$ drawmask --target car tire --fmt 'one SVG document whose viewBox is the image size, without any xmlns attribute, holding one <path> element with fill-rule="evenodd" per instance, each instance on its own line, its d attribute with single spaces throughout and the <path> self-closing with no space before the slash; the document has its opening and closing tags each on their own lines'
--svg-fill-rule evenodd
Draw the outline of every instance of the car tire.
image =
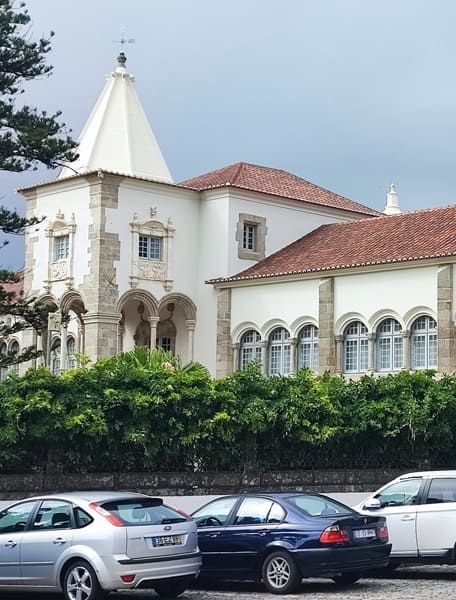
<svg viewBox="0 0 456 600">
<path fill-rule="evenodd" d="M 264 561 L 262 567 L 262 577 L 264 585 L 268 592 L 276 594 L 286 594 L 291 593 L 296 590 L 302 579 L 300 572 L 293 558 L 288 552 L 282 551 L 277 551 L 268 555 Z"/>
<path fill-rule="evenodd" d="M 80 560 L 72 563 L 68 566 L 63 579 L 63 593 L 66 600 L 99 600 L 103 598 L 104 594 L 94 570 L 86 561 Z"/>
<path fill-rule="evenodd" d="M 347 574 L 342 574 L 334 577 L 332 578 L 334 582 L 338 585 L 343 586 L 347 586 L 356 583 L 361 577 L 361 575 L 357 573 L 345 573 Z"/>
<path fill-rule="evenodd" d="M 155 585 L 154 589 L 158 596 L 162 598 L 175 598 L 181 595 L 188 587 L 187 583 L 181 582 L 164 582 Z"/>
</svg>

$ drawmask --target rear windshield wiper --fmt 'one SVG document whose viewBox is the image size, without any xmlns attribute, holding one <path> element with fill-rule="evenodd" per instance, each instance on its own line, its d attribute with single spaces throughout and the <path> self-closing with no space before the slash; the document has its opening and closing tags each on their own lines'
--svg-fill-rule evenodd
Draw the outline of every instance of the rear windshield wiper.
<svg viewBox="0 0 456 600">
<path fill-rule="evenodd" d="M 174 518 L 166 518 L 162 519 L 161 524 L 169 524 L 183 522 L 187 521 L 188 520 L 184 517 L 176 517 Z"/>
</svg>

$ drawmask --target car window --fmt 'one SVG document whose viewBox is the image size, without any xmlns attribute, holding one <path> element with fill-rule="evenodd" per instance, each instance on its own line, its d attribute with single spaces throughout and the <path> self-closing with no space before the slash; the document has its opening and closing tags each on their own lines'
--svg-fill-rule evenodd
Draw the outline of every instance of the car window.
<svg viewBox="0 0 456 600">
<path fill-rule="evenodd" d="M 435 478 L 437 479 L 432 479 L 426 501 L 426 504 L 442 503 L 451 502 L 456 502 L 456 478 Z"/>
<path fill-rule="evenodd" d="M 226 498 L 221 498 L 211 502 L 197 511 L 192 515 L 195 520 L 198 527 L 216 527 L 224 524 L 229 514 L 237 501 L 237 497 L 230 497 Z"/>
<path fill-rule="evenodd" d="M 414 479 L 409 479 L 393 483 L 374 496 L 380 501 L 382 507 L 389 506 L 403 506 L 416 504 L 418 501 L 418 497 L 422 481 L 421 477 Z"/>
<path fill-rule="evenodd" d="M 0 512 L 0 533 L 4 533 L 24 530 L 36 503 L 35 501 L 29 501 L 27 502 L 19 503 Z"/>
<path fill-rule="evenodd" d="M 279 523 L 285 518 L 286 514 L 285 510 L 278 504 L 277 503 L 273 503 L 273 504 L 267 518 L 267 523 L 273 524 L 274 523 Z"/>
<path fill-rule="evenodd" d="M 132 499 L 106 502 L 101 504 L 101 507 L 121 520 L 123 524 L 128 526 L 137 525 L 137 526 L 167 524 L 182 522 L 188 521 L 187 517 L 168 506 L 164 505 L 160 499 L 139 498 Z"/>
<path fill-rule="evenodd" d="M 77 528 L 82 528 L 86 526 L 92 522 L 93 520 L 94 519 L 83 510 L 79 507 L 75 507 L 74 512 L 75 519 Z"/>
<path fill-rule="evenodd" d="M 234 525 L 250 525 L 263 524 L 267 522 L 267 518 L 272 507 L 273 503 L 272 501 L 264 498 L 258 498 L 250 497 L 244 499 L 241 504 L 234 519 Z"/>
<path fill-rule="evenodd" d="M 298 510 L 306 516 L 318 517 L 319 516 L 332 516 L 353 514 L 353 510 L 345 505 L 325 496 L 310 495 L 303 494 L 303 495 L 288 497 L 287 501 L 294 505 Z"/>
<path fill-rule="evenodd" d="M 47 500 L 42 502 L 35 516 L 32 526 L 32 530 L 65 529 L 72 527 L 71 517 L 72 511 L 72 505 L 67 502 L 55 500 Z"/>
</svg>

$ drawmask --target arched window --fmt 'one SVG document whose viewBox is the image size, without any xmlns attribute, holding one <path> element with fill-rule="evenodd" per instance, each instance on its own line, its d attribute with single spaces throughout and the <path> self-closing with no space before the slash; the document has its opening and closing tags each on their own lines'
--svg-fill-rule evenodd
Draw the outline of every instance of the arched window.
<svg viewBox="0 0 456 600">
<path fill-rule="evenodd" d="M 397 320 L 389 318 L 382 321 L 377 329 L 376 344 L 377 371 L 399 371 L 402 366 L 403 347 L 402 330 L 400 323 Z"/>
<path fill-rule="evenodd" d="M 7 346 L 7 345 L 4 341 L 0 346 L 0 356 L 2 357 L 6 357 L 8 353 Z M 8 374 L 8 367 L 5 366 L 0 368 L 0 379 L 1 381 L 5 380 Z"/>
<path fill-rule="evenodd" d="M 316 372 L 318 371 L 318 328 L 313 325 L 307 325 L 300 330 L 298 337 L 297 362 L 297 369 L 308 368 Z"/>
<path fill-rule="evenodd" d="M 437 367 L 437 323 L 432 317 L 426 316 L 421 316 L 414 321 L 411 328 L 411 369 L 415 370 L 424 369 L 432 369 Z"/>
<path fill-rule="evenodd" d="M 351 373 L 363 372 L 367 371 L 368 365 L 368 347 L 367 328 L 361 321 L 356 321 L 349 324 L 345 329 L 343 341 L 344 355 L 343 360 L 344 368 L 344 372 Z"/>
<path fill-rule="evenodd" d="M 50 368 L 51 372 L 55 375 L 60 373 L 60 367 L 61 347 L 61 343 L 60 338 L 55 338 L 51 344 L 50 363 Z"/>
<path fill-rule="evenodd" d="M 73 337 L 69 337 L 67 340 L 67 368 L 70 369 L 74 369 L 77 365 L 75 354 L 75 341 Z"/>
<path fill-rule="evenodd" d="M 290 344 L 289 340 L 290 336 L 289 332 L 283 328 L 277 328 L 269 335 L 269 367 L 268 371 L 270 375 L 287 375 L 290 371 Z"/>
<path fill-rule="evenodd" d="M 256 330 L 249 330 L 243 334 L 240 342 L 239 361 L 239 367 L 241 370 L 249 363 L 255 361 L 261 361 L 261 336 Z"/>
<path fill-rule="evenodd" d="M 10 344 L 9 349 L 9 353 L 12 355 L 18 355 L 20 350 L 20 348 L 19 343 L 15 340 L 13 340 Z M 17 364 L 11 364 L 9 367 L 9 372 L 12 373 L 18 373 L 19 371 L 19 365 Z"/>
</svg>

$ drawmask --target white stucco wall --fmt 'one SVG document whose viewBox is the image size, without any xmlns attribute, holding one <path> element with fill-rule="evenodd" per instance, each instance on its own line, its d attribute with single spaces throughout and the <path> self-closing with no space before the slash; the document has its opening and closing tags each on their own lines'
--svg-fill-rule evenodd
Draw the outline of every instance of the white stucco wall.
<svg viewBox="0 0 456 600">
<path fill-rule="evenodd" d="M 279 283 L 236 288 L 232 288 L 232 330 L 233 342 L 238 342 L 240 337 L 245 330 L 253 325 L 261 333 L 263 338 L 268 335 L 272 327 L 280 324 L 287 328 L 292 337 L 296 335 L 303 324 L 311 322 L 318 323 L 318 278 L 313 280 Z"/>
<path fill-rule="evenodd" d="M 227 191 L 229 202 L 228 257 L 229 255 L 228 275 L 233 275 L 254 265 L 257 261 L 238 258 L 238 242 L 236 238 L 236 231 L 240 213 L 245 213 L 265 218 L 267 230 L 265 241 L 265 255 L 268 256 L 323 224 L 341 222 L 357 218 L 353 214 L 322 207 L 321 208 L 302 202 L 290 200 L 236 190 Z"/>
<path fill-rule="evenodd" d="M 336 334 L 340 334 L 348 320 L 358 314 L 370 331 L 374 328 L 378 320 L 386 316 L 394 316 L 406 328 L 417 313 L 426 309 L 436 316 L 437 308 L 437 267 L 425 267 L 421 268 L 407 268 L 335 277 L 335 314 Z"/>
<path fill-rule="evenodd" d="M 106 230 L 119 236 L 121 251 L 120 261 L 116 261 L 117 279 L 120 295 L 130 289 L 130 277 L 132 270 L 132 252 L 138 251 L 132 247 L 132 235 L 130 225 L 136 212 L 139 221 L 155 220 L 165 224 L 171 219 L 175 232 L 172 244 L 171 271 L 173 282 L 173 290 L 187 295 L 194 301 L 197 284 L 197 277 L 199 234 L 199 209 L 198 194 L 189 191 L 153 183 L 126 180 L 119 186 L 119 200 L 117 209 L 106 209 Z M 158 300 L 168 293 L 161 282 L 142 280 L 137 286 L 152 293 Z M 156 209 L 156 214 L 151 216 L 152 208 Z"/>
<path fill-rule="evenodd" d="M 75 217 L 76 229 L 74 234 L 73 263 L 73 270 L 74 284 L 76 288 L 83 282 L 83 278 L 88 272 L 88 235 L 91 219 L 89 209 L 89 189 L 87 183 L 84 179 L 73 180 L 71 187 L 67 184 L 47 186 L 38 189 L 36 216 L 40 218 L 45 217 L 44 221 L 35 227 L 35 231 L 29 233 L 31 238 L 39 238 L 33 245 L 34 264 L 33 273 L 32 289 L 36 291 L 43 289 L 43 283 L 48 277 L 48 268 L 49 260 L 53 258 L 53 244 L 49 245 L 49 238 L 45 236 L 45 231 L 56 219 L 57 213 L 62 213 L 66 222 L 70 221 L 73 213 Z M 53 284 L 52 293 L 58 297 L 66 289 L 63 283 L 57 282 Z"/>
</svg>

